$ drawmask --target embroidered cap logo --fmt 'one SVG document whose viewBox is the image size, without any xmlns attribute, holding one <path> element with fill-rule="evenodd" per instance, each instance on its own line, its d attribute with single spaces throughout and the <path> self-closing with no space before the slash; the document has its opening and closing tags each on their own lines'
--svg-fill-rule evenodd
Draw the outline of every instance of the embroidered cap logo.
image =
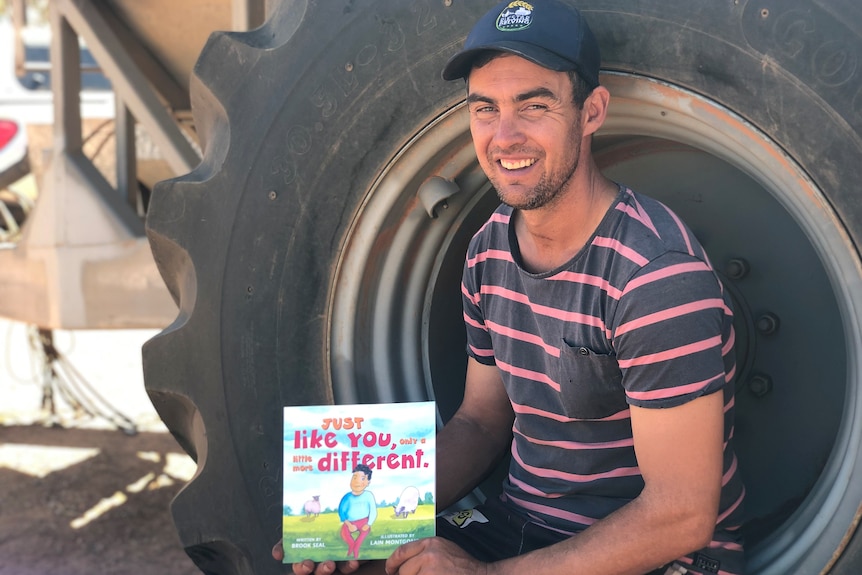
<svg viewBox="0 0 862 575">
<path fill-rule="evenodd" d="M 522 30 L 530 26 L 532 20 L 533 6 L 526 2 L 519 0 L 508 4 L 498 17 L 496 23 L 496 28 L 501 31 L 515 31 Z"/>
</svg>

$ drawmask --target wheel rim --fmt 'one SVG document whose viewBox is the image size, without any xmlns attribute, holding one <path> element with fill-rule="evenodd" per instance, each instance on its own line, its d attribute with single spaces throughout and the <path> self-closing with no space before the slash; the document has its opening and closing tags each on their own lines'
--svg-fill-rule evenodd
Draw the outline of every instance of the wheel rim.
<svg viewBox="0 0 862 575">
<path fill-rule="evenodd" d="M 609 117 L 593 143 L 597 159 L 607 175 L 672 206 L 698 235 L 734 298 L 738 341 L 737 448 L 749 495 L 749 570 L 754 573 L 818 572 L 829 564 L 853 522 L 862 493 L 858 455 L 862 436 L 857 351 L 862 348 L 859 307 L 862 273 L 854 247 L 829 203 L 800 167 L 763 134 L 729 110 L 679 87 L 629 74 L 606 74 L 602 79 L 613 95 Z M 460 275 L 467 242 L 498 202 L 476 161 L 463 104 L 453 105 L 397 152 L 367 194 L 348 231 L 336 269 L 330 301 L 329 374 L 338 403 L 437 399 L 441 423 L 451 417 L 460 401 L 466 362 L 460 308 Z M 449 197 L 441 180 L 455 182 L 459 191 Z"/>
</svg>

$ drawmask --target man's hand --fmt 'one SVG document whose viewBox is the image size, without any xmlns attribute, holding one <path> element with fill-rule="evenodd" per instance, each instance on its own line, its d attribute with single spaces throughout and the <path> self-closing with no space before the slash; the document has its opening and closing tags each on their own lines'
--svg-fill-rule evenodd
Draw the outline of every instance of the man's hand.
<svg viewBox="0 0 862 575">
<path fill-rule="evenodd" d="M 356 560 L 351 560 L 343 562 L 326 561 L 316 564 L 310 560 L 306 560 L 292 565 L 292 570 L 295 575 L 331 575 L 337 573 L 348 575 L 357 571 L 362 563 Z M 272 554 L 273 558 L 280 562 L 284 559 L 283 541 L 278 541 L 272 549 Z"/>
<path fill-rule="evenodd" d="M 476 560 L 455 544 L 449 541 L 438 537 L 434 537 L 415 541 L 405 544 L 396 549 L 384 565 L 387 575 L 451 575 L 483 575 L 487 573 L 488 564 L 482 563 Z"/>
</svg>

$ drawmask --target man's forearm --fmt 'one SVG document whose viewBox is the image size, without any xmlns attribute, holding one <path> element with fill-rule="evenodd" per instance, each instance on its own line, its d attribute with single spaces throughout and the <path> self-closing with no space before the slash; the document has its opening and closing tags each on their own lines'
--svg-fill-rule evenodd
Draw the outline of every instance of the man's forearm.
<svg viewBox="0 0 862 575">
<path fill-rule="evenodd" d="M 511 433 L 502 433 L 498 430 L 489 430 L 456 414 L 437 436 L 437 493 L 438 509 L 445 509 L 473 490 L 493 469 L 511 445 Z"/>
<path fill-rule="evenodd" d="M 495 573 L 521 573 L 527 565 L 532 575 L 541 575 L 554 573 L 602 575 L 642 574 L 708 545 L 713 535 L 717 520 L 721 489 L 722 471 L 723 393 L 713 393 L 677 407 L 659 410 L 631 407 L 631 417 L 636 454 L 645 485 L 638 497 L 577 535 L 556 545 L 500 564 Z"/>
<path fill-rule="evenodd" d="M 715 522 L 715 513 L 710 509 L 704 509 L 701 502 L 677 502 L 671 492 L 660 496 L 644 494 L 604 519 L 597 522 L 583 532 L 555 545 L 495 564 L 491 571 L 500 574 L 520 574 L 528 571 L 533 575 L 580 575 L 641 575 L 708 545 Z"/>
</svg>

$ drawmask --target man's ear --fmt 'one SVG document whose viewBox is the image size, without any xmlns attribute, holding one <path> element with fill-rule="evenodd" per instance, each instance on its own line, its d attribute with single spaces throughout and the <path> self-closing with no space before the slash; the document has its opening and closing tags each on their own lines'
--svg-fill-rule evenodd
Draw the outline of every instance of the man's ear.
<svg viewBox="0 0 862 575">
<path fill-rule="evenodd" d="M 606 118 L 610 99 L 610 93 L 604 86 L 597 86 L 587 98 L 584 104 L 582 113 L 583 129 L 583 136 L 585 137 L 593 134 L 602 126 Z"/>
</svg>

